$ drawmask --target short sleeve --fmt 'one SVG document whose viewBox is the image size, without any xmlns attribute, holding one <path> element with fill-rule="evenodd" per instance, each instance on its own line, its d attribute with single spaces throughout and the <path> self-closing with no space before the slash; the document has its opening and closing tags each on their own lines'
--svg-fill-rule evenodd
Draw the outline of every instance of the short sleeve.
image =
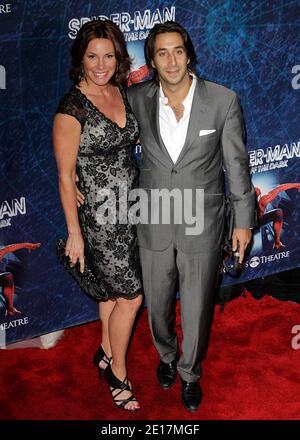
<svg viewBox="0 0 300 440">
<path fill-rule="evenodd" d="M 81 125 L 81 129 L 83 129 L 86 119 L 87 110 L 86 109 L 83 102 L 82 101 L 79 96 L 78 96 L 71 91 L 62 98 L 59 103 L 56 113 L 60 113 L 69 115 L 74 117 L 78 120 Z"/>
</svg>

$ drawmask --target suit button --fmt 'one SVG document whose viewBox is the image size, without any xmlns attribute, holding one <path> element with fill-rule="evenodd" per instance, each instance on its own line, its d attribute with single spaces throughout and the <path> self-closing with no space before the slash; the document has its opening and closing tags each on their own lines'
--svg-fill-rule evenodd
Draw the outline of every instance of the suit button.
<svg viewBox="0 0 300 440">
<path fill-rule="evenodd" d="M 175 174 L 177 174 L 177 170 L 173 169 L 172 168 L 172 173 Z"/>
</svg>

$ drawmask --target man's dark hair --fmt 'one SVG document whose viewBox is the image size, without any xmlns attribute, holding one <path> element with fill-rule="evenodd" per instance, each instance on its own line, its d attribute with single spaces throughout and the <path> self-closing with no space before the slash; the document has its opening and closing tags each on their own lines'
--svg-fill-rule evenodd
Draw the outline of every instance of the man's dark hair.
<svg viewBox="0 0 300 440">
<path fill-rule="evenodd" d="M 73 45 L 71 49 L 72 63 L 72 67 L 70 71 L 70 77 L 76 85 L 79 83 L 82 77 L 82 60 L 88 45 L 90 41 L 96 38 L 104 38 L 110 40 L 114 46 L 117 63 L 117 68 L 115 73 L 111 79 L 110 82 L 114 85 L 126 84 L 127 77 L 131 64 L 131 60 L 127 50 L 124 35 L 116 24 L 109 20 L 93 20 L 86 23 L 80 28 Z"/>
<path fill-rule="evenodd" d="M 157 35 L 165 33 L 171 33 L 175 32 L 181 35 L 187 55 L 190 61 L 189 64 L 189 70 L 194 70 L 195 66 L 197 62 L 197 59 L 193 44 L 190 37 L 188 33 L 181 25 L 176 22 L 172 21 L 166 21 L 165 23 L 161 23 L 157 24 L 151 29 L 145 42 L 145 47 L 144 49 L 146 62 L 149 69 L 153 69 L 151 62 L 153 61 L 155 53 L 155 40 Z M 156 76 L 156 71 L 154 68 L 155 74 Z"/>
</svg>

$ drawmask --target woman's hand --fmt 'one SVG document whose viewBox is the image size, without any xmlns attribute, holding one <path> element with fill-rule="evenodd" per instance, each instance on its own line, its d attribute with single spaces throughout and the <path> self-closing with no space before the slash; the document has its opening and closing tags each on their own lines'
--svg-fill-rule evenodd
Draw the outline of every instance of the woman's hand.
<svg viewBox="0 0 300 440">
<path fill-rule="evenodd" d="M 70 257 L 70 266 L 73 268 L 79 259 L 80 267 L 80 272 L 83 273 L 84 269 L 84 243 L 81 232 L 71 232 L 73 233 L 69 233 L 66 245 L 65 255 Z"/>
</svg>

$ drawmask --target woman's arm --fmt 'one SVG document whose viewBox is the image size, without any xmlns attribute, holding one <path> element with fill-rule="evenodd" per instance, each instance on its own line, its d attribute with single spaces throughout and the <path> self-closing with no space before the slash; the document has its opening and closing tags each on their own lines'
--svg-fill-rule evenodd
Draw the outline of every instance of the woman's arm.
<svg viewBox="0 0 300 440">
<path fill-rule="evenodd" d="M 79 258 L 80 265 L 80 269 L 83 273 L 84 267 L 84 244 L 81 232 L 78 216 L 76 198 L 75 173 L 76 175 L 76 162 L 79 148 L 81 127 L 79 122 L 72 116 L 58 113 L 54 118 L 53 137 L 54 152 L 58 169 L 59 181 L 59 191 L 69 234 L 66 246 L 66 253 L 71 259 L 73 266 Z"/>
</svg>

